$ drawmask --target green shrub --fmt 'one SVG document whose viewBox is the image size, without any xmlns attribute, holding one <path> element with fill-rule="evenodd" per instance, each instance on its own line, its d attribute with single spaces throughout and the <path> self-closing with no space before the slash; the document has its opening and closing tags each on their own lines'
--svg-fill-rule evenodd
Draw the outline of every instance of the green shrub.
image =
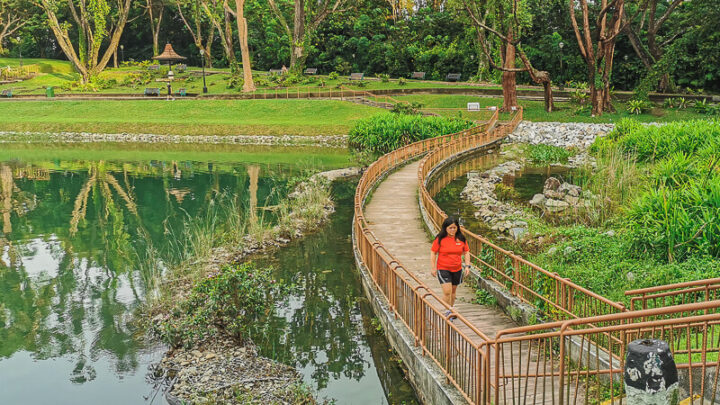
<svg viewBox="0 0 720 405">
<path fill-rule="evenodd" d="M 378 74 L 378 76 L 377 77 L 381 79 L 381 82 L 386 83 L 390 81 L 390 76 L 387 74 Z"/>
<path fill-rule="evenodd" d="M 153 325 L 155 332 L 167 343 L 174 347 L 189 346 L 210 336 L 223 333 L 239 341 L 243 341 L 249 338 L 251 332 L 261 331 L 266 324 L 262 319 L 267 316 L 267 311 L 273 309 L 273 301 L 281 297 L 288 292 L 288 287 L 273 279 L 272 270 L 267 268 L 260 269 L 249 263 L 222 267 L 219 273 L 195 285 L 186 299 L 177 304 L 169 316 Z"/>
<path fill-rule="evenodd" d="M 627 104 L 627 111 L 631 114 L 639 115 L 639 114 L 647 112 L 652 106 L 650 102 L 643 100 L 629 100 Z"/>
<path fill-rule="evenodd" d="M 332 72 L 328 75 L 328 79 L 330 80 L 334 80 L 338 79 L 339 75 L 339 73 L 337 72 Z"/>
<path fill-rule="evenodd" d="M 376 152 L 386 153 L 404 145 L 420 140 L 457 132 L 467 129 L 475 125 L 472 121 L 441 117 L 384 113 L 357 121 L 355 125 L 350 132 L 349 137 L 350 145 L 357 149 L 366 149 Z"/>
<path fill-rule="evenodd" d="M 519 194 L 513 187 L 507 186 L 502 183 L 497 183 L 495 187 L 494 191 L 498 199 L 502 201 L 508 201 L 515 200 L 519 198 Z"/>
<path fill-rule="evenodd" d="M 650 189 L 634 202 L 628 214 L 636 248 L 653 253 L 668 260 L 669 262 L 685 260 L 688 256 L 698 253 L 720 258 L 720 176 L 716 176 L 711 179 L 693 179 L 677 188 L 665 186 Z"/>
<path fill-rule="evenodd" d="M 392 112 L 398 114 L 408 114 L 413 115 L 420 114 L 420 110 L 421 110 L 424 104 L 416 102 L 408 103 L 404 102 L 400 102 L 393 105 Z"/>
<path fill-rule="evenodd" d="M 398 79 L 398 85 L 403 86 L 405 86 L 407 84 L 407 80 L 406 79 L 401 77 L 401 78 Z"/>
<path fill-rule="evenodd" d="M 687 154 L 693 154 L 711 144 L 716 144 L 720 138 L 720 121 L 714 120 L 694 120 L 669 123 L 661 125 L 643 125 L 631 120 L 621 120 L 615 129 L 609 135 L 607 140 L 596 141 L 591 150 L 595 150 L 615 144 L 625 153 L 637 155 L 638 161 L 653 161 L 662 159 L 670 155 L 680 152 Z"/>
<path fill-rule="evenodd" d="M 525 152 L 527 158 L 535 163 L 547 164 L 554 163 L 560 163 L 567 162 L 567 158 L 571 156 L 571 152 L 566 149 L 560 147 L 542 144 L 538 144 L 536 145 L 527 145 Z"/>
</svg>

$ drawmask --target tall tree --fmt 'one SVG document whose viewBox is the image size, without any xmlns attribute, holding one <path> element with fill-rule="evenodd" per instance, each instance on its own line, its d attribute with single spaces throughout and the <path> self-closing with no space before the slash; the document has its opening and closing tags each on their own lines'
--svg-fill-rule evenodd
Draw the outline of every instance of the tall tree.
<svg viewBox="0 0 720 405">
<path fill-rule="evenodd" d="M 216 29 L 212 22 L 209 22 L 206 13 L 202 10 L 202 6 L 198 0 L 175 0 L 178 13 L 186 28 L 190 33 L 196 47 L 203 53 L 206 67 L 212 67 L 212 45 Z M 208 35 L 203 35 L 206 30 Z"/>
<path fill-rule="evenodd" d="M 290 41 L 291 53 L 290 66 L 291 70 L 300 71 L 304 67 L 307 56 L 306 48 L 310 40 L 320 24 L 330 15 L 334 13 L 345 11 L 343 8 L 349 0 L 318 0 L 314 1 L 298 0 L 294 0 L 294 4 L 287 0 L 279 4 L 274 0 L 268 0 L 271 7 Z M 283 10 L 288 8 L 293 4 L 293 24 L 291 28 Z"/>
<path fill-rule="evenodd" d="M 219 34 L 225 55 L 228 62 L 231 66 L 236 63 L 236 58 L 234 50 L 234 45 L 231 19 L 232 13 L 226 0 L 221 3 L 216 0 L 201 0 L 201 4 L 207 16 Z"/>
<path fill-rule="evenodd" d="M 164 14 L 165 6 L 165 0 L 146 0 L 145 8 L 149 19 L 153 42 L 153 56 L 158 56 L 160 51 L 159 46 L 159 34 Z"/>
<path fill-rule="evenodd" d="M 518 0 L 463 0 L 464 6 L 479 33 L 479 43 L 489 63 L 495 68 L 503 72 L 502 82 L 504 99 L 503 110 L 507 111 L 517 105 L 516 84 L 516 72 L 528 72 L 531 78 L 536 83 L 544 86 L 545 110 L 551 113 L 554 108 L 551 80 L 548 72 L 540 71 L 533 67 L 529 59 L 522 49 L 520 45 L 524 29 L 530 26 L 531 16 L 524 1 Z M 503 61 L 501 65 L 495 63 L 489 49 L 489 41 L 485 34 L 487 32 L 500 41 L 501 45 L 500 53 Z M 523 67 L 516 68 L 516 56 L 519 56 Z M 492 17 L 495 27 L 490 26 L 487 21 L 488 17 Z"/>
<path fill-rule="evenodd" d="M 680 29 L 665 33 L 661 30 L 673 13 L 682 4 L 684 0 L 647 0 L 647 4 L 642 14 L 633 21 L 628 21 L 627 10 L 625 12 L 626 32 L 635 52 L 648 70 L 652 70 L 654 66 L 663 56 L 665 47 L 670 44 L 679 36 L 684 33 Z M 669 73 L 665 71 L 660 77 L 658 90 L 662 92 L 668 91 L 672 85 Z"/>
<path fill-rule="evenodd" d="M 236 10 L 234 13 L 226 4 L 226 9 L 230 12 L 235 15 L 238 28 L 238 33 L 241 50 L 241 57 L 243 68 L 243 92 L 251 92 L 256 90 L 252 74 L 250 53 L 248 43 L 248 28 L 247 21 L 244 14 L 245 8 L 245 0 L 235 0 L 236 6 Z"/>
<path fill-rule="evenodd" d="M 610 80 L 612 72 L 614 52 L 617 37 L 627 26 L 622 22 L 625 14 L 625 0 L 602 0 L 592 3 L 595 14 L 595 19 L 591 19 L 591 11 L 587 0 L 569 0 L 569 10 L 573 28 L 581 54 L 586 64 L 588 81 L 590 88 L 592 108 L 591 115 L 596 116 L 602 115 L 604 111 L 614 111 L 610 97 Z M 576 15 L 577 10 L 581 13 L 582 29 L 580 29 Z M 639 5 L 635 14 L 627 21 L 632 21 L 643 8 Z M 590 24 L 593 20 L 594 27 Z"/>
<path fill-rule="evenodd" d="M 80 75 L 83 82 L 103 71 L 117 49 L 121 35 L 127 22 L 132 0 L 118 0 L 114 1 L 100 0 L 35 0 L 40 7 L 45 11 L 48 19 L 48 24 L 55 36 L 59 46 Z M 59 11 L 63 15 L 71 15 L 72 18 L 61 22 L 58 16 Z M 72 27 L 77 33 L 77 42 L 71 38 Z M 107 42 L 105 51 L 100 58 L 101 47 Z"/>
<path fill-rule="evenodd" d="M 27 4 L 20 0 L 0 0 L 0 55 L 3 55 L 6 51 L 4 46 L 6 39 L 14 34 L 24 26 L 27 24 L 29 15 L 28 14 L 28 4 Z"/>
</svg>

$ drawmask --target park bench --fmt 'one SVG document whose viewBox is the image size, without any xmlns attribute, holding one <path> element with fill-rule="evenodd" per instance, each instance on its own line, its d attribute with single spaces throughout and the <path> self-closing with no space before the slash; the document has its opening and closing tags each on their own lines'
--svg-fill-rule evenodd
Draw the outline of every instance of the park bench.
<svg viewBox="0 0 720 405">
<path fill-rule="evenodd" d="M 461 78 L 461 74 L 457 73 L 448 73 L 446 77 L 446 81 L 451 82 L 456 82 L 460 80 Z"/>
<path fill-rule="evenodd" d="M 160 89 L 158 88 L 145 88 L 144 92 L 144 96 L 160 96 Z"/>
<path fill-rule="evenodd" d="M 411 76 L 411 79 L 424 80 L 425 78 L 426 73 L 424 72 L 413 72 Z"/>
<path fill-rule="evenodd" d="M 304 72 L 305 75 L 316 75 L 318 71 L 318 69 L 316 68 L 306 68 Z"/>
<path fill-rule="evenodd" d="M 269 75 L 283 75 L 284 73 L 285 72 L 281 69 L 270 69 L 269 71 Z"/>
<path fill-rule="evenodd" d="M 160 69 L 160 65 L 149 65 L 148 68 L 148 70 L 151 70 L 156 71 Z"/>
<path fill-rule="evenodd" d="M 183 71 L 187 70 L 187 65 L 185 64 L 178 64 L 176 67 L 177 71 L 180 72 L 185 72 Z"/>
<path fill-rule="evenodd" d="M 467 103 L 467 111 L 480 111 L 480 103 L 476 102 L 471 102 Z"/>
<path fill-rule="evenodd" d="M 1 93 L 0 91 L 0 96 L 2 97 L 11 98 L 12 96 L 12 89 L 5 89 L 4 91 L 3 89 Z"/>
<path fill-rule="evenodd" d="M 177 92 L 177 95 L 181 97 L 183 97 L 187 96 L 187 93 L 185 88 L 179 88 Z"/>
<path fill-rule="evenodd" d="M 364 73 L 351 73 L 349 79 L 350 80 L 363 80 L 364 76 Z"/>
</svg>

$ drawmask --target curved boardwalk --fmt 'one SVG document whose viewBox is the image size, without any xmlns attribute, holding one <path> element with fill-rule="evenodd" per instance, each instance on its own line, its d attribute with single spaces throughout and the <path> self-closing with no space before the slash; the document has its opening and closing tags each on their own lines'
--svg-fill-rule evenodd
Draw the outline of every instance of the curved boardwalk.
<svg viewBox="0 0 720 405">
<path fill-rule="evenodd" d="M 369 224 L 371 230 L 391 253 L 411 272 L 437 294 L 442 296 L 442 291 L 437 279 L 430 274 L 430 249 L 432 237 L 426 232 L 418 204 L 418 179 L 417 175 L 419 162 L 415 161 L 397 170 L 380 183 L 365 208 L 365 217 Z M 495 338 L 497 332 L 519 326 L 498 308 L 472 303 L 474 292 L 465 283 L 458 288 L 456 307 L 458 312 L 491 339 Z M 500 389 L 502 401 L 506 403 L 520 402 L 530 404 L 551 404 L 555 402 L 557 391 L 550 379 L 539 378 L 527 385 L 526 389 L 535 390 L 537 394 L 528 396 L 528 392 L 516 392 L 516 388 L 508 386 Z M 513 354 L 504 352 L 502 364 L 509 371 L 513 365 L 521 364 L 535 368 L 537 356 L 536 350 L 530 350 L 522 354 L 518 351 Z M 465 327 L 461 327 L 462 332 L 471 332 Z M 491 375 L 495 376 L 496 370 L 491 370 Z"/>
<path fill-rule="evenodd" d="M 365 215 L 372 231 L 402 264 L 441 297 L 442 290 L 437 280 L 430 273 L 430 254 L 431 238 L 425 230 L 418 204 L 418 182 L 417 173 L 419 162 L 413 162 L 390 174 L 376 189 L 365 209 Z M 456 308 L 460 313 L 489 337 L 493 339 L 498 331 L 517 326 L 510 318 L 499 309 L 471 303 L 474 293 L 465 283 L 458 288 Z"/>
</svg>

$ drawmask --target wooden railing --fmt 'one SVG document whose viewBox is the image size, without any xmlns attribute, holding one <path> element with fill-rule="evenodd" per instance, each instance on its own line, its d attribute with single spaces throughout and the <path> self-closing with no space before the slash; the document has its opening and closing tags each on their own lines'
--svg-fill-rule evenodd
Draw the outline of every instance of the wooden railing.
<svg viewBox="0 0 720 405">
<path fill-rule="evenodd" d="M 554 320 L 572 319 L 621 312 L 625 310 L 624 304 L 614 302 L 574 283 L 570 280 L 540 267 L 515 254 L 496 245 L 487 239 L 462 227 L 463 233 L 467 239 L 474 265 L 479 270 L 481 275 L 503 286 L 513 295 L 525 302 L 538 308 L 547 316 Z M 434 200 L 427 188 L 431 175 L 449 158 L 457 155 L 461 152 L 484 146 L 486 144 L 476 142 L 472 139 L 462 139 L 455 142 L 436 149 L 426 155 L 420 163 L 418 170 L 419 194 L 420 205 L 432 223 L 433 231 L 437 231 L 447 215 Z M 507 125 L 502 125 L 494 131 L 499 139 L 516 128 L 522 118 L 522 109 L 521 108 Z"/>
<path fill-rule="evenodd" d="M 549 272 L 465 229 L 474 263 L 482 275 L 506 287 L 511 294 L 543 311 L 553 322 L 504 330 L 491 339 L 460 314 L 456 322 L 449 322 L 442 312 L 448 308 L 442 299 L 400 263 L 372 232 L 364 216 L 363 204 L 376 185 L 394 169 L 423 155 L 418 171 L 420 205 L 436 230 L 445 218 L 445 214 L 430 196 L 426 186 L 431 174 L 462 153 L 490 146 L 515 128 L 522 118 L 522 110 L 518 110 L 509 123 L 498 124 L 497 110 L 485 125 L 457 133 L 413 143 L 383 156 L 371 165 L 361 178 L 356 190 L 353 238 L 358 255 L 378 290 L 383 293 L 391 309 L 413 335 L 416 342 L 470 404 L 537 403 L 599 403 L 606 399 L 612 404 L 622 404 L 621 380 L 627 343 L 635 339 L 655 338 L 669 341 L 680 371 L 688 378 L 683 383 L 692 403 L 699 397 L 715 401 L 720 367 L 720 301 L 713 301 L 718 279 L 627 292 L 640 297 L 644 305 L 659 297 L 675 297 L 673 303 L 683 299 L 701 301 L 686 305 L 666 306 L 640 311 L 627 311 L 624 306 L 592 292 L 555 273 Z"/>
<path fill-rule="evenodd" d="M 490 360 L 487 356 L 489 338 L 460 314 L 456 322 L 449 322 L 442 313 L 449 308 L 442 299 L 402 265 L 383 245 L 370 229 L 363 212 L 364 201 L 379 181 L 395 168 L 443 145 L 451 144 L 458 140 L 471 138 L 484 142 L 494 141 L 493 135 L 486 130 L 494 127 L 499 117 L 496 110 L 485 125 L 456 133 L 413 143 L 385 155 L 369 166 L 360 180 L 356 190 L 353 235 L 356 248 L 375 285 L 384 295 L 391 309 L 415 337 L 416 342 L 437 366 L 441 368 L 451 382 L 470 403 L 484 403 L 491 390 L 487 385 L 490 381 L 487 369 Z"/>
</svg>

